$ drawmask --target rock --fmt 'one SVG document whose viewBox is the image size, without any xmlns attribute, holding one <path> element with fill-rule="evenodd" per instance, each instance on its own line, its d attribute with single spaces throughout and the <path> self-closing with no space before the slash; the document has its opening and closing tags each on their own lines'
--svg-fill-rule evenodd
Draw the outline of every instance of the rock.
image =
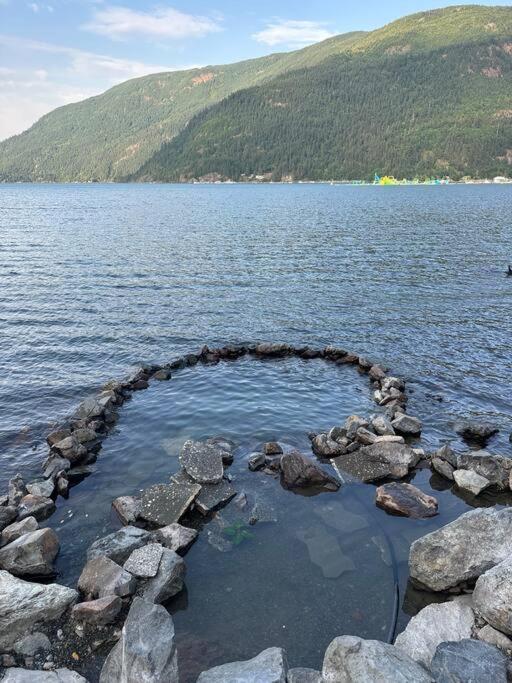
<svg viewBox="0 0 512 683">
<path fill-rule="evenodd" d="M 83 427 L 74 430 L 72 434 L 73 438 L 77 440 L 79 444 L 87 444 L 90 442 L 96 441 L 100 436 L 95 430 L 89 427 Z"/>
<path fill-rule="evenodd" d="M 399 434 L 406 436 L 420 436 L 422 429 L 422 423 L 418 418 L 403 414 L 396 417 L 391 424 L 394 430 Z"/>
<path fill-rule="evenodd" d="M 199 484 L 213 484 L 218 483 L 222 480 L 224 472 L 223 463 L 223 450 L 215 445 L 196 441 L 188 440 L 183 446 L 179 456 L 182 466 L 189 476 Z"/>
<path fill-rule="evenodd" d="M 320 568 L 325 578 L 337 578 L 347 572 L 355 570 L 355 566 L 350 556 L 345 554 L 342 549 L 336 536 L 331 533 L 322 525 L 317 525 L 302 529 L 298 529 L 296 532 L 297 537 L 306 545 L 311 562 Z"/>
<path fill-rule="evenodd" d="M 346 431 L 344 427 L 340 426 L 334 426 L 329 430 L 328 434 L 328 438 L 346 447 L 350 443 L 346 436 Z"/>
<path fill-rule="evenodd" d="M 81 462 L 87 454 L 87 448 L 77 440 L 73 433 L 72 435 L 57 443 L 52 448 L 62 457 L 68 460 L 73 465 Z"/>
<path fill-rule="evenodd" d="M 68 669 L 60 668 L 53 671 L 36 671 L 32 669 L 14 668 L 10 668 L 2 680 L 2 683 L 87 683 L 87 680 L 76 672 Z"/>
<path fill-rule="evenodd" d="M 66 428 L 62 428 L 52 431 L 46 438 L 47 444 L 51 447 L 57 443 L 61 441 L 71 435 L 71 431 Z"/>
<path fill-rule="evenodd" d="M 169 369 L 163 368 L 153 374 L 153 378 L 160 381 L 166 381 L 170 379 L 171 379 L 171 372 Z"/>
<path fill-rule="evenodd" d="M 115 595 L 120 597 L 124 597 L 134 594 L 137 584 L 137 582 L 133 575 L 126 571 L 112 560 L 105 556 L 98 556 L 88 561 L 83 569 L 78 581 L 78 590 L 90 600 Z"/>
<path fill-rule="evenodd" d="M 156 530 L 152 535 L 153 539 L 165 547 L 179 554 L 184 554 L 196 539 L 198 534 L 197 530 L 185 527 L 177 523 L 174 523 Z"/>
<path fill-rule="evenodd" d="M 281 446 L 276 442 L 266 442 L 263 447 L 263 453 L 268 456 L 272 456 L 279 455 L 283 454 L 283 450 Z"/>
<path fill-rule="evenodd" d="M 94 472 L 94 468 L 89 465 L 84 465 L 76 467 L 70 469 L 65 473 L 68 480 L 71 485 L 73 485 L 77 483 Z"/>
<path fill-rule="evenodd" d="M 55 480 L 59 476 L 61 472 L 65 472 L 70 469 L 71 465 L 69 460 L 55 453 L 51 453 L 43 465 L 43 475 L 45 478 Z"/>
<path fill-rule="evenodd" d="M 133 550 L 142 546 L 150 541 L 151 537 L 149 532 L 133 526 L 128 525 L 109 535 L 93 542 L 87 551 L 87 559 L 90 560 L 101 556 L 105 556 L 118 563 L 122 563 L 126 560 Z"/>
<path fill-rule="evenodd" d="M 293 350 L 291 346 L 287 344 L 281 343 L 258 343 L 255 348 L 255 354 L 262 356 L 277 357 L 284 356 L 290 354 Z"/>
<path fill-rule="evenodd" d="M 40 652 L 49 652 L 51 649 L 51 644 L 49 639 L 44 633 L 38 632 L 33 633 L 25 636 L 18 641 L 13 648 L 16 653 L 23 656 L 33 656 Z"/>
<path fill-rule="evenodd" d="M 512 635 L 512 557 L 509 557 L 481 575 L 476 583 L 473 595 L 475 608 L 491 626 L 508 635 Z"/>
<path fill-rule="evenodd" d="M 392 645 L 373 640 L 367 640 L 354 636 L 341 636 L 333 640 L 329 645 L 325 653 L 322 671 L 322 679 L 324 683 L 395 683 L 399 681 L 405 683 L 433 683 L 433 679 L 423 667 Z"/>
<path fill-rule="evenodd" d="M 432 673 L 437 683 L 496 683 L 507 683 L 507 657 L 495 647 L 486 643 L 470 639 L 465 639 L 458 642 L 444 642 L 439 645 L 432 661 Z"/>
<path fill-rule="evenodd" d="M 288 668 L 285 651 L 280 648 L 268 648 L 250 660 L 234 662 L 218 666 L 201 673 L 197 679 L 197 683 L 226 683 L 230 682 L 245 683 L 286 683 L 287 673 Z"/>
<path fill-rule="evenodd" d="M 322 677 L 321 673 L 312 669 L 306 668 L 296 668 L 288 670 L 287 679 L 286 678 L 287 683 L 322 683 Z"/>
<path fill-rule="evenodd" d="M 409 565 L 411 578 L 417 583 L 434 591 L 444 591 L 465 581 L 475 580 L 486 571 L 502 561 L 512 554 L 512 508 L 499 509 L 489 508 L 469 511 L 453 522 L 415 541 L 410 548 Z"/>
<path fill-rule="evenodd" d="M 74 414 L 74 418 L 81 420 L 81 419 L 85 420 L 90 419 L 101 417 L 104 411 L 104 406 L 98 401 L 94 398 L 88 398 L 80 404 Z"/>
<path fill-rule="evenodd" d="M 381 381 L 386 377 L 386 374 L 384 370 L 381 366 L 377 365 L 373 365 L 370 369 L 369 372 L 369 376 L 371 380 L 380 382 Z"/>
<path fill-rule="evenodd" d="M 100 675 L 100 683 L 178 683 L 178 669 L 174 625 L 171 617 L 165 608 L 147 602 L 139 598 L 135 598 L 129 612 L 119 641 L 108 655 Z"/>
<path fill-rule="evenodd" d="M 56 584 L 44 585 L 25 581 L 15 577 L 5 571 L 0 571 L 0 651 L 8 651 L 18 640 L 42 626 L 47 627 L 53 622 L 61 618 L 64 613 L 76 600 L 78 595 L 76 591 Z"/>
<path fill-rule="evenodd" d="M 53 563 L 59 551 L 59 542 L 56 533 L 51 528 L 45 528 L 27 533 L 16 539 L 0 550 L 0 568 L 4 569 L 16 576 L 29 576 L 33 577 L 54 575 Z"/>
<path fill-rule="evenodd" d="M 484 490 L 490 486 L 490 481 L 471 470 L 454 470 L 453 477 L 459 489 L 466 491 L 476 496 L 480 494 Z"/>
<path fill-rule="evenodd" d="M 249 457 L 247 463 L 248 461 L 248 468 L 252 471 L 256 471 L 264 467 L 266 463 L 266 457 L 264 453 L 255 453 Z"/>
<path fill-rule="evenodd" d="M 477 632 L 478 639 L 498 647 L 509 655 L 512 653 L 512 640 L 505 635 L 488 624 L 487 624 Z"/>
<path fill-rule="evenodd" d="M 161 526 L 166 526 L 170 524 L 178 522 L 182 515 L 187 511 L 198 495 L 202 487 L 198 484 L 187 485 L 182 483 L 178 484 L 172 480 L 170 484 L 163 484 L 155 485 L 145 490 L 142 496 L 140 517 L 149 523 Z"/>
<path fill-rule="evenodd" d="M 72 608 L 72 614 L 73 618 L 79 621 L 99 626 L 106 625 L 115 622 L 121 610 L 123 603 L 120 597 L 116 595 L 110 595 L 95 600 L 79 603 Z"/>
<path fill-rule="evenodd" d="M 27 484 L 27 491 L 35 496 L 43 498 L 50 498 L 54 492 L 55 488 L 55 482 L 51 479 L 42 479 L 44 480 L 35 481 L 31 483 Z"/>
<path fill-rule="evenodd" d="M 350 415 L 346 420 L 344 424 L 344 428 L 346 433 L 346 437 L 350 440 L 354 440 L 358 429 L 361 428 L 366 428 L 369 424 L 368 420 L 356 415 Z"/>
<path fill-rule="evenodd" d="M 405 440 L 404 437 L 397 435 L 383 435 L 381 436 L 377 436 L 374 443 L 394 443 L 405 444 Z"/>
<path fill-rule="evenodd" d="M 8 487 L 8 505 L 16 507 L 18 506 L 21 500 L 28 492 L 25 485 L 23 480 L 20 474 L 18 474 L 9 480 Z"/>
<path fill-rule="evenodd" d="M 505 490 L 509 488 L 509 479 L 512 468 L 512 459 L 505 457 L 496 455 L 492 455 L 485 451 L 472 451 L 458 455 L 457 460 L 457 469 L 470 470 L 481 476 L 488 480 L 490 484 L 501 490 Z"/>
<path fill-rule="evenodd" d="M 33 517 L 28 517 L 19 522 L 16 522 L 8 526 L 2 531 L 1 538 L 0 547 L 4 546 L 13 541 L 28 533 L 38 529 L 38 525 L 37 520 Z"/>
<path fill-rule="evenodd" d="M 48 518 L 56 509 L 55 503 L 52 499 L 31 494 L 28 494 L 22 498 L 21 502 L 18 508 L 18 520 L 22 520 L 32 515 L 36 520 L 41 521 Z"/>
<path fill-rule="evenodd" d="M 433 470 L 448 480 L 453 481 L 454 479 L 454 469 L 452 465 L 448 462 L 438 457 L 433 457 L 431 461 L 431 465 Z"/>
<path fill-rule="evenodd" d="M 402 478 L 406 476 L 411 468 L 415 466 L 419 459 L 412 449 L 403 444 L 388 442 L 380 442 L 360 449 L 354 453 L 349 453 L 334 459 L 336 467 L 365 482 L 371 482 L 386 478 Z"/>
<path fill-rule="evenodd" d="M 186 569 L 184 560 L 175 552 L 164 547 L 157 574 L 153 577 L 147 579 L 139 584 L 138 595 L 148 602 L 160 603 L 164 602 L 178 593 L 182 590 L 184 583 L 184 578 Z"/>
<path fill-rule="evenodd" d="M 402 392 L 405 390 L 405 382 L 400 378 L 391 376 L 384 378 L 381 382 L 382 391 L 387 392 L 392 389 L 396 389 Z"/>
<path fill-rule="evenodd" d="M 133 496 L 122 496 L 117 498 L 112 502 L 112 506 L 119 517 L 123 524 L 128 525 L 135 523 L 140 514 L 141 508 L 141 500 Z"/>
<path fill-rule="evenodd" d="M 499 432 L 499 428 L 494 425 L 488 423 L 467 422 L 456 425 L 456 432 L 466 440 L 466 441 L 480 444 L 480 445 L 485 446 L 490 438 Z"/>
<path fill-rule="evenodd" d="M 436 451 L 435 456 L 440 459 L 447 462 L 455 469 L 457 468 L 457 456 L 455 452 L 451 448 L 447 443 Z"/>
<path fill-rule="evenodd" d="M 379 415 L 372 419 L 371 426 L 375 433 L 380 436 L 393 435 L 395 434 L 394 428 L 392 426 L 390 421 L 385 416 Z"/>
<path fill-rule="evenodd" d="M 234 547 L 233 543 L 219 533 L 211 530 L 207 530 L 207 542 L 214 548 L 220 552 L 228 552 L 232 551 Z"/>
<path fill-rule="evenodd" d="M 157 574 L 163 551 L 162 545 L 155 543 L 150 543 L 142 547 L 134 550 L 124 564 L 123 568 L 135 576 L 141 578 L 148 578 L 153 577 Z"/>
<path fill-rule="evenodd" d="M 17 516 L 17 509 L 12 506 L 0 506 L 0 531 L 11 524 L 15 520 Z"/>
<path fill-rule="evenodd" d="M 376 442 L 377 438 L 378 438 L 376 434 L 372 432 L 365 428 L 360 427 L 357 431 L 356 434 L 356 440 L 360 443 L 364 445 L 370 445 Z"/>
<path fill-rule="evenodd" d="M 327 459 L 341 455 L 345 453 L 346 449 L 343 445 L 332 439 L 326 434 L 319 434 L 312 439 L 312 450 L 319 457 Z"/>
<path fill-rule="evenodd" d="M 417 518 L 425 518 L 434 516 L 438 514 L 438 502 L 435 498 L 424 493 L 416 487 L 410 484 L 393 482 L 379 486 L 376 491 L 376 504 L 387 511 L 396 514 L 408 517 Z"/>
<path fill-rule="evenodd" d="M 333 491 L 337 490 L 340 486 L 340 482 L 330 475 L 301 453 L 297 452 L 293 452 L 283 455 L 280 460 L 281 480 L 283 487 L 288 489 L 312 487 L 317 487 Z"/>
<path fill-rule="evenodd" d="M 236 495 L 236 491 L 230 483 L 223 479 L 219 484 L 209 485 L 203 485 L 199 494 L 195 500 L 194 507 L 203 515 L 207 515 L 213 511 L 225 506 Z"/>
<path fill-rule="evenodd" d="M 395 644 L 396 648 L 400 650 L 416 661 L 429 669 L 438 645 L 446 640 L 457 641 L 471 637 L 475 621 L 473 611 L 470 606 L 459 600 L 438 604 L 431 604 L 424 608 L 410 620 L 405 630 L 396 637 Z"/>
</svg>

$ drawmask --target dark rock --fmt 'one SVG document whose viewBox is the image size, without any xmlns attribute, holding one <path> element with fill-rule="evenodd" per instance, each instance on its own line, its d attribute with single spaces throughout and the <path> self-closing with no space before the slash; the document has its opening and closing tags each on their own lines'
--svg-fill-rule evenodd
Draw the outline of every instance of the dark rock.
<svg viewBox="0 0 512 683">
<path fill-rule="evenodd" d="M 140 598 L 135 598 L 129 612 L 119 641 L 107 657 L 100 676 L 100 683 L 178 683 L 178 668 L 174 626 L 172 619 L 166 609 L 159 605 L 151 604 Z"/>
<path fill-rule="evenodd" d="M 280 461 L 281 477 L 281 482 L 284 488 L 292 489 L 296 488 L 317 487 L 333 491 L 337 490 L 340 486 L 340 482 L 323 470 L 301 453 L 297 452 L 291 452 L 282 456 Z"/>
<path fill-rule="evenodd" d="M 380 415 L 373 418 L 371 422 L 371 426 L 373 430 L 376 434 L 381 436 L 388 435 L 394 435 L 395 433 L 393 428 L 389 419 L 382 415 Z"/>
<path fill-rule="evenodd" d="M 160 563 L 162 557 L 163 549 L 162 545 L 155 543 L 150 543 L 134 550 L 124 564 L 122 568 L 139 578 L 149 578 L 153 577 L 157 574 Z"/>
<path fill-rule="evenodd" d="M 369 372 L 369 376 L 372 380 L 380 382 L 381 381 L 386 377 L 386 373 L 384 369 L 379 365 L 374 365 L 370 368 Z"/>
<path fill-rule="evenodd" d="M 509 479 L 512 468 L 512 459 L 502 456 L 492 455 L 484 450 L 466 452 L 458 455 L 457 460 L 457 469 L 470 470 L 483 477 L 492 485 L 501 490 L 505 490 L 509 488 Z"/>
<path fill-rule="evenodd" d="M 182 466 L 190 477 L 199 484 L 213 484 L 218 483 L 222 480 L 224 472 L 223 465 L 223 450 L 217 446 L 203 442 L 188 440 L 183 446 L 179 457 Z"/>
<path fill-rule="evenodd" d="M 494 425 L 488 423 L 467 422 L 456 425 L 456 430 L 458 434 L 467 441 L 473 443 L 477 443 L 483 446 L 485 446 L 491 437 L 499 432 L 499 428 Z"/>
<path fill-rule="evenodd" d="M 196 539 L 198 534 L 197 530 L 185 527 L 177 523 L 174 523 L 156 530 L 152 535 L 153 539 L 158 543 L 169 549 L 174 551 L 179 554 L 184 554 Z"/>
<path fill-rule="evenodd" d="M 47 443 L 51 447 L 60 441 L 70 436 L 71 436 L 71 431 L 67 428 L 61 428 L 56 430 L 55 430 L 48 435 L 46 439 Z"/>
<path fill-rule="evenodd" d="M 405 483 L 392 482 L 379 486 L 376 491 L 376 504 L 387 511 L 399 515 L 415 518 L 425 518 L 434 516 L 438 514 L 438 502 L 434 497 L 427 495 L 411 484 Z"/>
<path fill-rule="evenodd" d="M 73 465 L 78 464 L 83 461 L 87 453 L 87 448 L 77 440 L 73 433 L 72 435 L 54 445 L 53 448 L 61 457 L 69 461 Z"/>
<path fill-rule="evenodd" d="M 4 569 L 16 576 L 50 576 L 54 574 L 53 563 L 59 551 L 59 540 L 53 529 L 46 528 L 30 532 L 16 539 L 0 550 L 0 568 Z"/>
<path fill-rule="evenodd" d="M 207 515 L 213 511 L 218 509 L 224 506 L 235 497 L 236 491 L 230 483 L 223 479 L 219 484 L 203 485 L 199 494 L 195 500 L 194 507 L 203 515 Z"/>
<path fill-rule="evenodd" d="M 377 438 L 378 438 L 376 434 L 372 432 L 365 428 L 362 427 L 357 430 L 355 439 L 361 444 L 364 445 L 370 445 L 376 442 Z"/>
<path fill-rule="evenodd" d="M 74 485 L 88 476 L 94 473 L 94 468 L 89 465 L 84 465 L 76 467 L 70 469 L 65 473 L 70 485 Z"/>
<path fill-rule="evenodd" d="M 351 441 L 355 439 L 357 432 L 359 428 L 364 428 L 368 427 L 369 423 L 366 419 L 356 415 L 350 415 L 346 420 L 344 426 L 345 434 L 347 438 Z"/>
<path fill-rule="evenodd" d="M 197 484 L 186 485 L 182 483 L 178 484 L 172 480 L 170 484 L 162 484 L 153 486 L 143 492 L 142 496 L 140 517 L 147 522 L 160 526 L 166 526 L 170 524 L 178 522 L 185 512 L 189 509 L 201 490 L 201 486 Z"/>
<path fill-rule="evenodd" d="M 113 501 L 112 506 L 119 517 L 123 524 L 127 525 L 135 523 L 140 514 L 141 508 L 141 500 L 133 496 L 122 496 L 117 498 Z"/>
<path fill-rule="evenodd" d="M 373 366 L 372 362 L 367 359 L 363 357 L 359 357 L 358 364 L 361 369 L 365 371 L 369 371 Z"/>
<path fill-rule="evenodd" d="M 263 447 L 263 453 L 268 456 L 282 455 L 283 451 L 282 447 L 276 442 L 266 442 Z"/>
<path fill-rule="evenodd" d="M 507 683 L 507 657 L 495 647 L 477 640 L 465 639 L 458 642 L 444 642 L 439 645 L 432 661 L 432 673 L 437 683 L 496 683 Z"/>
<path fill-rule="evenodd" d="M 15 520 L 17 516 L 17 509 L 12 506 L 0 506 L 0 531 L 1 531 Z"/>
<path fill-rule="evenodd" d="M 153 374 L 153 378 L 160 381 L 166 381 L 170 379 L 171 379 L 171 373 L 170 369 L 162 368 L 162 369 L 158 371 Z"/>
<path fill-rule="evenodd" d="M 13 541 L 28 533 L 38 529 L 38 525 L 37 520 L 33 517 L 26 517 L 24 520 L 10 524 L 2 532 L 0 546 L 4 546 Z"/>
<path fill-rule="evenodd" d="M 144 390 L 148 388 L 149 384 L 147 379 L 139 379 L 133 382 L 132 382 L 131 386 L 132 390 L 137 391 Z"/>
<path fill-rule="evenodd" d="M 402 478 L 406 476 L 411 468 L 416 466 L 420 457 L 410 448 L 403 444 L 385 441 L 361 448 L 356 452 L 346 454 L 334 459 L 336 467 L 365 482 L 371 482 L 386 478 Z"/>
<path fill-rule="evenodd" d="M 382 391 L 387 392 L 392 389 L 396 389 L 402 393 L 405 389 L 405 382 L 400 378 L 391 376 L 384 378 L 381 382 Z"/>
<path fill-rule="evenodd" d="M 406 436 L 420 436 L 422 429 L 422 423 L 418 418 L 403 414 L 396 417 L 391 424 L 396 433 Z"/>
<path fill-rule="evenodd" d="M 84 427 L 74 430 L 72 434 L 73 438 L 77 440 L 79 444 L 90 444 L 90 442 L 97 441 L 101 436 L 94 430 L 89 427 Z"/>
<path fill-rule="evenodd" d="M 438 457 L 433 457 L 431 461 L 431 465 L 433 470 L 448 480 L 453 481 L 454 479 L 453 472 L 454 474 L 454 468 L 449 462 Z"/>
<path fill-rule="evenodd" d="M 44 463 L 43 468 L 43 475 L 45 478 L 54 480 L 58 478 L 58 477 L 61 472 L 65 472 L 70 469 L 71 465 L 70 461 L 66 459 L 55 453 L 51 453 Z"/>
<path fill-rule="evenodd" d="M 48 518 L 56 510 L 55 502 L 50 498 L 38 496 L 32 494 L 28 494 L 22 499 L 18 509 L 18 521 L 30 516 L 34 517 L 39 521 L 41 521 Z"/>
<path fill-rule="evenodd" d="M 234 442 L 227 438 L 222 436 L 214 436 L 216 437 L 211 437 L 206 440 L 206 443 L 216 446 L 222 450 L 222 458 L 224 466 L 230 466 L 233 462 L 234 458 L 233 453 L 235 446 Z"/>
<path fill-rule="evenodd" d="M 114 622 L 118 616 L 123 604 L 121 598 L 115 595 L 111 595 L 99 599 L 80 603 L 75 605 L 72 610 L 72 615 L 74 619 L 97 626 L 102 626 Z"/>
<path fill-rule="evenodd" d="M 56 484 L 57 494 L 63 497 L 67 497 L 69 489 L 69 481 L 66 476 L 62 474 L 62 475 L 58 477 Z"/>
<path fill-rule="evenodd" d="M 22 478 L 20 474 L 18 474 L 9 480 L 8 487 L 8 505 L 15 507 L 18 506 L 23 497 L 28 493 L 27 489 Z"/>
<path fill-rule="evenodd" d="M 262 356 L 273 357 L 280 357 L 288 355 L 292 353 L 293 349 L 288 344 L 274 343 L 257 343 L 255 350 L 256 355 Z"/>
<path fill-rule="evenodd" d="M 457 455 L 449 445 L 447 443 L 436 451 L 435 456 L 449 463 L 454 469 L 457 468 Z"/>
<path fill-rule="evenodd" d="M 83 569 L 78 581 L 78 590 L 90 600 L 113 595 L 124 597 L 131 595 L 135 592 L 137 581 L 132 575 L 106 556 L 99 556 L 88 561 Z"/>
<path fill-rule="evenodd" d="M 124 562 L 128 557 L 132 551 L 144 545 L 150 541 L 151 536 L 148 531 L 132 526 L 128 525 L 92 543 L 87 552 L 87 559 L 90 560 L 104 555 L 115 562 L 120 563 Z"/>
<path fill-rule="evenodd" d="M 269 648 L 250 660 L 234 662 L 218 666 L 201 673 L 197 679 L 197 683 L 226 683 L 230 682 L 247 683 L 286 683 L 288 668 L 285 651 L 280 648 Z"/>
<path fill-rule="evenodd" d="M 341 444 L 329 438 L 327 434 L 320 434 L 315 436 L 312 442 L 312 450 L 318 457 L 325 458 L 332 458 L 341 455 L 346 452 L 346 448 Z"/>
<path fill-rule="evenodd" d="M 163 547 L 162 554 L 158 570 L 156 575 L 139 583 L 138 594 L 147 601 L 161 604 L 181 591 L 183 587 L 186 568 L 183 558 L 173 551 Z"/>
<path fill-rule="evenodd" d="M 331 345 L 326 347 L 323 352 L 326 357 L 330 359 L 340 359 L 345 357 L 349 354 L 347 351 L 341 348 L 337 347 Z"/>
<path fill-rule="evenodd" d="M 264 467 L 266 463 L 266 458 L 264 453 L 255 453 L 249 457 L 248 462 L 248 467 L 250 471 L 256 471 Z"/>
<path fill-rule="evenodd" d="M 343 357 L 336 359 L 336 363 L 341 365 L 346 364 L 358 364 L 359 360 L 359 356 L 355 354 L 350 353 L 346 353 L 346 355 L 342 356 Z"/>
</svg>

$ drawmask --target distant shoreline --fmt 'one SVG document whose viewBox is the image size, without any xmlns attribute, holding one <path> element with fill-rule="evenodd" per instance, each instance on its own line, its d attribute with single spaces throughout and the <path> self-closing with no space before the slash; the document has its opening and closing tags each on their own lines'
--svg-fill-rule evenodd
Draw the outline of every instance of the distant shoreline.
<svg viewBox="0 0 512 683">
<path fill-rule="evenodd" d="M 320 180 L 316 181 L 310 180 L 287 181 L 255 180 L 235 181 L 229 180 L 223 181 L 219 180 L 213 181 L 189 181 L 185 182 L 175 181 L 117 181 L 113 180 L 89 181 L 0 181 L 0 186 L 4 185 L 140 185 L 178 185 L 182 186 L 197 185 L 247 185 L 256 186 L 279 185 L 323 185 L 357 187 L 434 187 L 454 185 L 458 186 L 465 185 L 501 186 L 512 185 L 512 177 L 498 181 L 487 179 L 475 179 L 468 181 L 460 181 L 454 180 L 434 182 L 428 182 L 400 181 L 395 183 L 383 184 L 372 182 L 341 180 Z"/>
</svg>

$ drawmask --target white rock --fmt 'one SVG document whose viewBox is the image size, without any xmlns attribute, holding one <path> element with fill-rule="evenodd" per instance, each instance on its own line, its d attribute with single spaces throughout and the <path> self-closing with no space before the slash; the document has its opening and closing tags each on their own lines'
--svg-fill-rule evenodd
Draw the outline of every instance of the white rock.
<svg viewBox="0 0 512 683">
<path fill-rule="evenodd" d="M 455 470 L 453 476 L 458 488 L 469 492 L 474 495 L 479 495 L 484 490 L 490 486 L 490 482 L 484 477 L 471 470 Z"/>
<path fill-rule="evenodd" d="M 280 648 L 269 648 L 250 660 L 234 662 L 215 667 L 200 674 L 196 683 L 286 683 L 287 671 L 288 670 L 285 652 Z"/>
</svg>

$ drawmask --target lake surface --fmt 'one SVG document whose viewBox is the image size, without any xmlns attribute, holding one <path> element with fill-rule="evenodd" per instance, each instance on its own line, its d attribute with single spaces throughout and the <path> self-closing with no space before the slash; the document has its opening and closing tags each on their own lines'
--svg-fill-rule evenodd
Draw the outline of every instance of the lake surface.
<svg viewBox="0 0 512 683">
<path fill-rule="evenodd" d="M 510 402 L 512 281 L 503 275 L 512 257 L 512 187 L 486 186 L 402 187 L 286 186 L 0 185 L 0 431 L 1 489 L 13 473 L 37 474 L 46 450 L 44 438 L 49 429 L 110 377 L 120 377 L 136 362 L 165 362 L 205 344 L 260 340 L 339 345 L 382 362 L 408 381 L 410 411 L 426 423 L 422 446 L 431 450 L 448 440 L 461 449 L 453 424 L 464 417 L 483 417 L 499 424 L 502 430 L 489 449 L 512 455 Z M 286 646 L 292 665 L 319 666 L 322 651 L 334 635 L 349 632 L 385 640 L 393 613 L 394 570 L 386 558 L 386 539 L 392 539 L 400 585 L 401 626 L 423 599 L 406 588 L 409 542 L 470 508 L 425 470 L 416 473 L 414 483 L 439 498 L 440 516 L 428 521 L 397 519 L 373 508 L 374 487 L 351 485 L 334 494 L 305 498 L 284 491 L 272 477 L 247 472 L 246 457 L 265 440 L 278 439 L 292 447 L 308 449 L 307 433 L 339 424 L 349 413 L 374 411 L 367 381 L 352 369 L 295 360 L 264 363 L 244 360 L 215 367 L 192 367 L 136 396 L 123 408 L 116 432 L 106 441 L 94 473 L 71 491 L 48 523 L 60 530 L 59 581 L 73 585 L 91 540 L 117 527 L 109 509 L 112 498 L 167 480 L 176 469 L 178 448 L 185 439 L 223 434 L 235 440 L 234 484 L 275 511 L 276 521 L 255 525 L 248 540 L 224 554 L 207 542 L 211 521 L 187 556 L 187 591 L 168 607 L 173 612 L 185 671 L 192 681 L 199 668 L 251 655 L 270 645 Z M 331 579 L 311 559 L 306 541 L 317 534 L 333 538 L 355 569 Z M 332 524 L 333 506 L 339 520 L 346 511 L 362 519 L 349 529 Z"/>
</svg>

